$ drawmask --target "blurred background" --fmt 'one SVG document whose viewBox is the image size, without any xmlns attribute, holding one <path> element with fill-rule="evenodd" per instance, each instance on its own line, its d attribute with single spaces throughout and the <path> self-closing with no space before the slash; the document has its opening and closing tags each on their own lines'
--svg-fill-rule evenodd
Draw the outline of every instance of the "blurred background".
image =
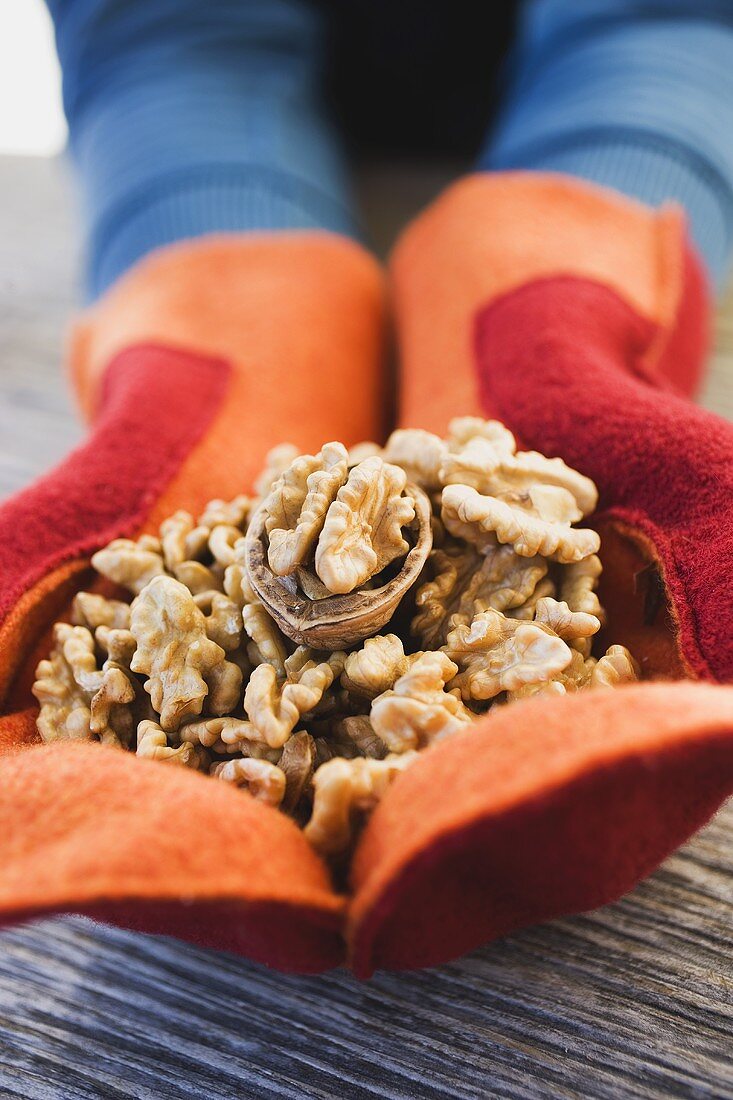
<svg viewBox="0 0 733 1100">
<path fill-rule="evenodd" d="M 66 127 L 61 104 L 61 76 L 54 45 L 52 24 L 43 0 L 3 0 L 0 10 L 0 103 L 5 105 L 0 114 L 0 154 L 51 156 L 60 152 L 66 140 Z"/>
</svg>

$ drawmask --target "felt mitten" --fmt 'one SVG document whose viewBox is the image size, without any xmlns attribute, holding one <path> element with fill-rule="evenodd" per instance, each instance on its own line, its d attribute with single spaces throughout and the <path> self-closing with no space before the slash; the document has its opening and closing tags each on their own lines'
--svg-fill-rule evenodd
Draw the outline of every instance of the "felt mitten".
<svg viewBox="0 0 733 1100">
<path fill-rule="evenodd" d="M 733 426 L 691 404 L 705 349 L 707 292 L 679 210 L 655 211 L 604 190 L 558 176 L 518 173 L 473 176 L 452 187 L 408 228 L 392 260 L 392 281 L 401 359 L 400 425 L 443 432 L 453 416 L 498 417 L 516 434 L 521 446 L 562 458 L 598 483 L 601 497 L 595 523 L 602 535 L 602 603 L 608 613 L 606 641 L 626 644 L 640 661 L 644 679 L 667 681 L 585 694 L 530 700 L 495 709 L 474 728 L 435 747 L 399 778 L 372 815 L 354 856 L 348 936 L 353 967 L 364 976 L 377 967 L 431 965 L 524 924 L 600 905 L 621 895 L 702 824 L 733 789 L 733 688 L 688 682 L 733 680 L 733 592 L 729 578 L 733 552 Z"/>
<path fill-rule="evenodd" d="M 357 246 L 332 234 L 299 233 L 290 235 L 206 238 L 165 248 L 149 256 L 116 284 L 75 326 L 71 367 L 81 403 L 92 423 L 88 439 L 53 472 L 0 508 L 0 845 L 0 922 L 69 909 L 145 929 L 178 934 L 291 969 L 317 970 L 340 961 L 342 901 L 332 890 L 328 873 L 291 820 L 225 784 L 99 745 L 71 742 L 39 745 L 30 685 L 38 658 L 49 651 L 48 626 L 67 609 L 72 593 L 88 584 L 90 554 L 114 538 L 156 532 L 160 521 L 181 507 L 196 514 L 210 498 L 230 498 L 249 490 L 269 448 L 287 439 L 306 452 L 333 438 L 349 443 L 380 436 L 383 405 L 381 385 L 384 297 L 379 267 Z"/>
</svg>

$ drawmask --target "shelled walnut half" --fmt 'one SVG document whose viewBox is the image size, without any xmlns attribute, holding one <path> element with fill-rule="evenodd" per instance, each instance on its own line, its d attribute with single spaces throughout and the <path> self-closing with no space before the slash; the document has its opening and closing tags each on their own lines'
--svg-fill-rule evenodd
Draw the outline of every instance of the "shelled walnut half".
<svg viewBox="0 0 733 1100">
<path fill-rule="evenodd" d="M 243 559 L 250 584 L 283 633 L 294 642 L 328 650 L 344 649 L 380 631 L 417 579 L 432 545 L 431 505 L 424 491 L 407 481 L 406 471 L 374 454 L 350 467 L 347 452 L 339 443 L 324 446 L 318 456 L 300 456 L 281 474 L 253 519 L 246 539 Z"/>
</svg>

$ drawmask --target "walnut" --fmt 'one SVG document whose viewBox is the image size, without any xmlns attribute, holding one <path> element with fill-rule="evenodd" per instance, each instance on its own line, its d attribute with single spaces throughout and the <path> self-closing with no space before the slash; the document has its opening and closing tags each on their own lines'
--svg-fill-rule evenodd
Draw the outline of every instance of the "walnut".
<svg viewBox="0 0 733 1100">
<path fill-rule="evenodd" d="M 336 856 L 346 851 L 350 846 L 357 816 L 370 811 L 401 772 L 411 765 L 418 755 L 413 751 L 397 756 L 389 756 L 383 760 L 360 758 L 350 760 L 335 758 L 321 765 L 314 774 L 313 783 L 315 793 L 312 815 L 304 830 L 306 838 L 318 852 L 325 856 Z"/>
<path fill-rule="evenodd" d="M 364 441 L 351 446 L 348 451 L 348 463 L 349 467 L 355 466 L 366 459 L 375 456 L 379 456 L 384 457 L 383 448 L 378 444 L 372 441 Z"/>
<path fill-rule="evenodd" d="M 90 704 L 90 729 L 104 741 L 106 732 L 112 730 L 119 741 L 128 744 L 131 739 L 134 725 L 132 714 L 127 706 L 136 700 L 135 690 L 129 678 L 121 668 L 111 665 L 104 670 L 99 688 L 92 698 Z"/>
<path fill-rule="evenodd" d="M 348 648 L 377 633 L 393 616 L 402 598 L 412 587 L 419 576 L 432 544 L 430 499 L 418 486 L 411 485 L 406 488 L 416 516 L 410 527 L 410 540 L 404 560 L 385 576 L 370 578 L 357 592 L 322 596 L 322 592 L 314 591 L 315 599 L 311 599 L 295 586 L 294 578 L 278 578 L 271 572 L 267 558 L 267 537 L 264 529 L 265 509 L 260 509 L 253 519 L 245 541 L 246 578 L 254 591 L 284 634 L 293 641 L 323 650 L 338 650 Z M 351 476 L 372 462 L 384 465 L 380 459 L 370 459 L 353 469 Z M 338 497 L 329 510 L 329 515 L 339 503 Z M 379 530 L 371 532 L 383 542 Z M 346 492 L 348 482 L 339 493 Z"/>
<path fill-rule="evenodd" d="M 110 677 L 111 682 L 98 700 L 95 695 L 90 703 L 93 717 L 96 707 L 106 705 L 105 695 L 109 692 L 109 700 L 111 704 L 109 724 L 126 746 L 131 742 L 135 727 L 144 719 L 157 721 L 158 716 L 152 707 L 150 700 L 137 677 L 131 671 L 130 666 L 136 647 L 136 640 L 129 629 L 116 629 L 101 625 L 95 632 L 95 639 L 99 648 L 107 655 L 102 667 L 103 679 Z M 123 675 L 126 683 L 116 675 L 112 675 L 115 670 Z M 113 698 L 119 691 L 119 697 Z"/>
<path fill-rule="evenodd" d="M 358 752 L 354 748 L 354 752 L 350 754 L 345 754 L 341 753 L 340 748 L 331 737 L 324 736 L 314 736 L 315 756 L 314 770 L 318 770 L 324 763 L 339 756 L 347 756 L 351 758 L 358 756 Z"/>
<path fill-rule="evenodd" d="M 259 498 L 264 499 L 270 492 L 276 482 L 299 455 L 299 449 L 291 443 L 283 443 L 272 449 L 266 456 L 265 467 L 255 481 L 255 490 Z"/>
<path fill-rule="evenodd" d="M 335 723 L 333 729 L 333 739 L 339 746 L 340 750 L 346 746 L 350 746 L 356 749 L 356 754 L 377 759 L 383 758 L 387 752 L 385 743 L 376 733 L 369 717 L 365 715 L 353 715 L 344 717 Z M 351 752 L 339 751 L 339 755 L 355 755 Z"/>
<path fill-rule="evenodd" d="M 525 621 L 534 621 L 536 606 L 541 599 L 548 598 L 554 598 L 556 594 L 556 587 L 551 578 L 545 577 L 538 582 L 534 590 L 523 603 L 516 607 L 504 609 L 504 614 L 508 617 Z"/>
<path fill-rule="evenodd" d="M 629 651 L 622 645 L 612 645 L 598 661 L 592 671 L 590 677 L 590 687 L 614 687 L 622 683 L 633 682 L 639 679 L 639 667 Z"/>
<path fill-rule="evenodd" d="M 439 646 L 443 640 L 450 617 L 457 609 L 466 583 L 478 567 L 479 555 L 470 547 L 457 546 L 438 549 L 431 552 L 427 563 L 433 578 L 418 586 L 415 598 L 417 613 L 412 619 L 411 631 L 427 649 Z"/>
<path fill-rule="evenodd" d="M 494 610 L 489 610 L 478 614 L 470 625 L 458 625 L 448 636 L 445 652 L 461 671 L 453 682 L 465 700 L 490 700 L 503 691 L 516 691 L 526 684 L 543 682 L 552 679 L 566 668 L 572 659 L 572 652 L 563 641 L 544 627 L 511 619 Z"/>
<path fill-rule="evenodd" d="M 208 539 L 208 547 L 215 561 L 226 568 L 236 561 L 235 545 L 243 538 L 242 532 L 238 527 L 225 524 L 218 524 L 211 529 Z"/>
<path fill-rule="evenodd" d="M 523 451 L 504 459 L 501 465 L 497 482 L 492 488 L 492 492 L 503 489 L 512 489 L 516 491 L 528 490 L 537 485 L 553 486 L 564 489 L 572 495 L 584 517 L 594 511 L 598 498 L 598 491 L 593 481 L 570 467 L 559 457 L 549 458 L 535 451 Z"/>
<path fill-rule="evenodd" d="M 190 744 L 199 745 L 205 748 L 213 748 L 221 743 L 222 751 L 226 751 L 225 744 L 222 737 L 222 731 L 229 728 L 230 724 L 234 726 L 238 735 L 242 726 L 252 730 L 253 735 L 257 735 L 249 723 L 244 720 L 225 717 L 218 717 L 188 722 L 179 726 L 178 730 L 171 734 L 181 744 Z M 240 751 L 241 738 L 237 737 L 235 743 L 236 751 Z"/>
<path fill-rule="evenodd" d="M 251 723 L 244 718 L 231 716 L 221 716 L 191 721 L 181 726 L 171 736 L 183 743 L 196 744 L 222 754 L 240 754 L 245 756 L 272 760 L 276 763 L 280 753 L 269 748 Z"/>
<path fill-rule="evenodd" d="M 171 761 L 194 767 L 199 766 L 200 758 L 196 752 L 194 745 L 186 743 L 174 748 L 169 746 L 166 733 L 158 724 L 153 721 L 144 720 L 139 724 L 137 734 L 137 756 L 159 761 Z"/>
<path fill-rule="evenodd" d="M 442 464 L 448 452 L 448 448 L 442 439 L 430 432 L 420 429 L 398 429 L 392 433 L 386 443 L 383 455 L 385 460 L 402 468 L 411 482 L 429 491 L 438 489 L 441 484 L 439 473 Z"/>
<path fill-rule="evenodd" d="M 559 578 L 559 598 L 566 603 L 572 612 L 595 616 L 601 625 L 605 625 L 605 614 L 595 591 L 602 568 L 600 559 L 594 554 L 583 560 L 563 566 Z M 585 657 L 590 656 L 592 640 L 588 638 L 572 642 L 573 647 L 582 652 Z"/>
<path fill-rule="evenodd" d="M 447 453 L 440 467 L 439 478 L 441 485 L 458 484 L 469 486 L 483 493 L 492 493 L 494 488 L 491 475 L 500 469 L 503 456 L 488 439 L 478 436 L 471 439 L 456 452 Z"/>
<path fill-rule="evenodd" d="M 72 607 L 73 625 L 57 624 L 50 659 L 39 663 L 34 691 L 40 704 L 38 726 L 44 740 L 79 739 L 134 749 L 143 758 L 181 763 L 241 787 L 253 797 L 294 816 L 315 848 L 326 856 L 344 857 L 362 820 L 398 774 L 423 750 L 472 724 L 490 708 L 534 696 L 562 695 L 635 680 L 640 672 L 626 648 L 614 645 L 597 661 L 590 649 L 604 619 L 596 591 L 600 567 L 597 533 L 575 527 L 597 504 L 595 484 L 559 459 L 517 449 L 513 434 L 498 422 L 463 416 L 451 422 L 446 440 L 417 428 L 394 431 L 385 445 L 328 443 L 315 455 L 300 455 L 292 444 L 274 449 L 256 486 L 259 496 L 210 501 L 198 519 L 182 509 L 160 523 L 159 538 L 117 539 L 93 556 L 98 569 L 135 596 L 131 604 L 89 592 L 77 594 Z M 408 617 L 415 642 L 404 651 Z"/>
<path fill-rule="evenodd" d="M 624 683 L 636 682 L 639 678 L 639 667 L 627 649 L 619 645 L 612 645 L 599 660 L 585 657 L 582 652 L 574 650 L 571 663 L 557 678 L 544 684 L 535 685 L 510 694 L 509 699 L 514 700 L 525 697 L 530 694 L 564 693 L 597 688 L 612 688 Z"/>
<path fill-rule="evenodd" d="M 84 728 L 75 725 L 83 721 L 87 723 L 90 736 L 104 743 L 117 746 L 130 741 L 133 731 L 133 718 L 126 705 L 135 700 L 134 688 L 123 669 L 107 660 L 101 670 L 98 666 L 95 651 L 95 641 L 90 631 L 82 627 L 70 627 L 65 624 L 58 624 L 55 630 L 55 637 L 61 660 L 54 670 L 57 686 L 72 711 L 78 711 L 73 721 L 75 728 Z M 61 709 L 54 708 L 46 711 L 44 719 L 67 728 L 67 717 Z M 70 685 L 64 673 L 66 668 L 71 675 L 78 693 Z M 88 720 L 84 712 L 87 708 L 89 712 Z"/>
<path fill-rule="evenodd" d="M 341 678 L 341 685 L 350 693 L 370 700 L 392 687 L 397 679 L 406 672 L 411 662 L 411 658 L 406 657 L 401 639 L 396 634 L 388 634 L 366 639 L 362 648 L 348 655 Z"/>
<path fill-rule="evenodd" d="M 234 710 L 241 703 L 242 693 L 243 673 L 238 664 L 225 660 L 213 667 L 208 676 L 209 694 L 206 701 L 206 707 L 213 715 L 218 716 L 225 714 Z"/>
<path fill-rule="evenodd" d="M 294 576 L 298 586 L 307 598 L 311 600 L 320 600 L 329 598 L 332 594 L 330 591 L 317 576 L 308 569 L 304 567 L 297 567 L 294 573 Z"/>
<path fill-rule="evenodd" d="M 396 682 L 394 687 L 376 698 L 372 704 L 370 718 L 374 730 L 391 752 L 401 752 L 429 745 L 465 727 L 474 717 L 457 695 L 445 690 L 445 685 L 457 675 L 458 667 L 442 652 L 426 652 L 420 656 Z"/>
<path fill-rule="evenodd" d="M 476 417 L 467 416 L 454 419 L 449 423 L 447 441 L 451 450 L 457 450 L 466 445 L 475 439 L 486 439 L 503 456 L 509 456 L 514 454 L 516 450 L 516 442 L 514 436 L 501 422 L 494 420 L 486 420 Z"/>
<path fill-rule="evenodd" d="M 245 604 L 242 610 L 243 629 L 251 641 L 246 650 L 253 666 L 266 662 L 273 666 L 278 676 L 285 677 L 285 662 L 287 658 L 287 650 L 282 634 L 264 606 L 260 601 L 255 600 Z"/>
<path fill-rule="evenodd" d="M 277 577 L 290 575 L 310 554 L 323 528 L 326 515 L 339 490 L 348 477 L 348 453 L 340 443 L 328 443 L 316 456 L 304 455 L 298 456 L 275 483 L 262 506 L 266 514 L 265 528 L 269 539 L 268 558 L 270 567 Z"/>
<path fill-rule="evenodd" d="M 557 679 L 570 692 L 581 690 L 590 687 L 592 674 L 597 662 L 593 657 L 587 657 L 576 649 L 573 649 L 573 655 L 570 663 L 563 671 Z"/>
<path fill-rule="evenodd" d="M 207 527 L 196 525 L 191 514 L 183 510 L 179 510 L 160 524 L 160 536 L 163 556 L 166 568 L 171 572 L 182 563 L 198 557 L 206 548 L 209 532 Z"/>
<path fill-rule="evenodd" d="M 259 664 L 253 671 L 245 691 L 244 707 L 250 721 L 270 747 L 277 748 L 283 746 L 301 718 L 315 708 L 335 679 L 343 670 L 345 654 L 340 652 L 329 654 L 326 660 L 319 662 L 314 659 L 315 655 L 308 647 L 301 647 L 284 663 L 287 677 L 284 683 L 279 682 L 276 669 L 268 663 Z"/>
<path fill-rule="evenodd" d="M 527 684 L 512 692 L 507 692 L 506 698 L 508 702 L 514 702 L 539 695 L 548 696 L 567 694 L 567 689 L 563 680 L 551 680 L 539 683 Z"/>
<path fill-rule="evenodd" d="M 254 602 L 257 598 L 246 580 L 245 568 L 241 561 L 238 560 L 225 568 L 222 580 L 222 586 L 225 594 L 241 609 L 246 602 Z M 237 548 L 237 553 L 244 550 L 244 538 Z"/>
<path fill-rule="evenodd" d="M 591 675 L 596 663 L 594 659 L 586 659 L 582 654 L 573 648 L 571 661 L 562 672 L 551 679 L 534 683 L 526 684 L 515 691 L 507 692 L 507 701 L 514 701 L 536 695 L 562 695 L 575 692 L 587 688 L 590 684 Z"/>
<path fill-rule="evenodd" d="M 286 788 L 286 776 L 278 766 L 265 760 L 250 758 L 242 758 L 215 764 L 210 774 L 244 789 L 255 799 L 273 807 L 278 807 L 282 802 Z"/>
<path fill-rule="evenodd" d="M 151 536 L 143 536 L 137 542 L 127 539 L 116 539 L 92 556 L 91 565 L 101 574 L 135 594 L 139 593 L 153 578 L 166 573 L 159 540 Z"/>
<path fill-rule="evenodd" d="M 107 660 L 128 670 L 136 647 L 136 642 L 134 636 L 129 629 L 120 628 L 116 629 L 101 624 L 95 631 L 95 640 L 97 644 L 107 655 Z"/>
<path fill-rule="evenodd" d="M 209 502 L 203 512 L 198 519 L 198 526 L 212 529 L 219 525 L 236 527 L 243 533 L 252 511 L 254 502 L 252 498 L 246 495 L 240 495 L 229 501 L 215 499 Z"/>
<path fill-rule="evenodd" d="M 174 566 L 173 571 L 175 578 L 187 587 L 190 593 L 196 596 L 213 590 L 222 591 L 223 574 L 220 576 L 211 568 L 198 561 L 186 560 Z"/>
<path fill-rule="evenodd" d="M 593 615 L 603 624 L 604 614 L 595 590 L 602 570 L 601 560 L 595 553 L 578 562 L 567 564 L 561 573 L 559 598 L 566 603 L 572 611 Z"/>
<path fill-rule="evenodd" d="M 86 628 L 57 624 L 54 633 L 55 642 L 60 646 L 64 658 L 78 687 L 90 697 L 99 689 L 102 674 L 98 666 L 95 651 L 95 641 L 91 632 Z"/>
<path fill-rule="evenodd" d="M 565 641 L 571 644 L 589 639 L 600 630 L 601 622 L 595 615 L 571 610 L 567 603 L 546 597 L 538 600 L 535 609 L 534 621 L 547 627 Z"/>
<path fill-rule="evenodd" d="M 329 508 L 316 546 L 315 567 L 318 576 L 332 593 L 350 593 L 395 560 L 407 553 L 409 546 L 402 533 L 402 528 L 412 522 L 415 516 L 415 506 L 412 497 L 403 495 L 407 480 L 405 471 L 374 456 L 354 467 Z"/>
<path fill-rule="evenodd" d="M 469 621 L 479 612 L 490 609 L 501 611 L 518 607 L 530 599 L 547 571 L 547 564 L 540 556 L 521 557 L 510 547 L 503 544 L 486 547 L 478 568 L 469 581 L 461 597 L 457 610 L 459 615 Z"/>
<path fill-rule="evenodd" d="M 83 690 L 78 683 L 65 649 L 65 644 L 72 631 L 85 629 L 58 622 L 54 629 L 54 647 L 48 659 L 42 660 L 36 670 L 36 677 L 32 690 L 40 706 L 37 726 L 43 740 L 47 742 L 58 740 L 96 740 L 91 728 L 90 692 Z"/>
<path fill-rule="evenodd" d="M 442 518 L 448 531 L 455 537 L 465 539 L 481 549 L 492 543 L 495 536 L 501 543 L 510 544 L 520 556 L 531 557 L 537 554 L 561 562 L 578 561 L 598 551 L 600 541 L 596 532 L 588 529 L 574 529 L 569 525 L 582 517 L 572 493 L 558 486 L 536 485 L 524 491 L 502 493 L 501 498 L 479 494 L 475 489 L 460 485 L 449 485 L 442 492 Z"/>
<path fill-rule="evenodd" d="M 215 712 L 236 705 L 239 688 L 235 689 L 237 681 L 241 687 L 241 670 L 226 662 L 223 649 L 207 637 L 205 619 L 186 587 L 171 577 L 155 577 L 132 603 L 130 628 L 138 645 L 131 664 L 132 671 L 148 676 L 145 687 L 160 718 L 161 727 L 167 731 L 176 729 L 184 718 L 200 714 L 206 697 L 211 693 L 210 705 Z"/>
<path fill-rule="evenodd" d="M 85 592 L 78 592 L 72 603 L 72 620 L 75 625 L 83 626 L 93 631 L 102 626 L 115 629 L 128 627 L 130 613 L 129 604 L 118 600 L 109 599 L 97 594 Z"/>
<path fill-rule="evenodd" d="M 511 546 L 487 545 L 484 555 L 479 555 L 469 547 L 434 551 L 430 559 L 435 576 L 418 589 L 415 600 L 418 611 L 411 624 L 412 631 L 428 648 L 444 643 L 450 629 L 460 623 L 470 623 L 477 613 L 492 608 L 500 611 L 521 606 L 528 600 L 547 571 L 547 563 L 538 556 L 527 558 L 518 556 Z"/>
<path fill-rule="evenodd" d="M 316 750 L 313 738 L 304 730 L 292 735 L 284 745 L 277 765 L 285 775 L 286 787 L 282 803 L 283 811 L 292 813 L 298 806 L 313 777 L 316 757 Z"/>
<path fill-rule="evenodd" d="M 242 613 L 237 603 L 222 592 L 214 591 L 207 591 L 194 597 L 194 601 L 199 609 L 204 613 L 206 621 L 206 631 L 209 638 L 228 652 L 237 648 L 241 642 L 242 626 Z"/>
</svg>

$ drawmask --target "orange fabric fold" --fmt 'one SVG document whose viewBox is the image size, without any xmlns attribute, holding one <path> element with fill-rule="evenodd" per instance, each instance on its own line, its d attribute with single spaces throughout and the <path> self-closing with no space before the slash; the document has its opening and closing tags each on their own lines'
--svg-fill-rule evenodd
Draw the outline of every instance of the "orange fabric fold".
<svg viewBox="0 0 733 1100">
<path fill-rule="evenodd" d="M 18 919 L 55 911 L 74 911 L 106 916 L 146 930 L 165 931 L 222 947 L 238 944 L 239 950 L 285 969 L 321 968 L 337 964 L 341 955 L 340 929 L 343 901 L 332 890 L 326 870 L 291 819 L 230 787 L 181 767 L 146 761 L 125 752 L 96 745 L 68 743 L 36 747 L 0 756 L 0 866 L 0 920 Z M 263 948 L 263 920 L 272 924 L 272 936 Z"/>
<path fill-rule="evenodd" d="M 681 294 L 684 217 L 676 207 L 656 211 L 604 188 L 554 174 L 523 172 L 472 174 L 452 185 L 401 235 L 391 260 L 391 280 L 401 364 L 398 420 L 402 426 L 416 426 L 442 434 L 452 416 L 487 414 L 479 401 L 473 343 L 475 313 L 494 299 L 534 279 L 566 273 L 598 281 L 614 290 L 642 316 L 664 328 L 673 322 Z"/>
<path fill-rule="evenodd" d="M 349 943 L 353 968 L 363 978 L 379 967 L 406 968 L 441 963 L 516 927 L 601 905 L 625 893 L 706 820 L 733 789 L 733 688 L 686 683 L 642 685 L 525 702 L 499 709 L 478 726 L 435 747 L 398 778 L 374 812 L 359 843 L 352 866 L 354 896 L 349 915 Z"/>
</svg>

